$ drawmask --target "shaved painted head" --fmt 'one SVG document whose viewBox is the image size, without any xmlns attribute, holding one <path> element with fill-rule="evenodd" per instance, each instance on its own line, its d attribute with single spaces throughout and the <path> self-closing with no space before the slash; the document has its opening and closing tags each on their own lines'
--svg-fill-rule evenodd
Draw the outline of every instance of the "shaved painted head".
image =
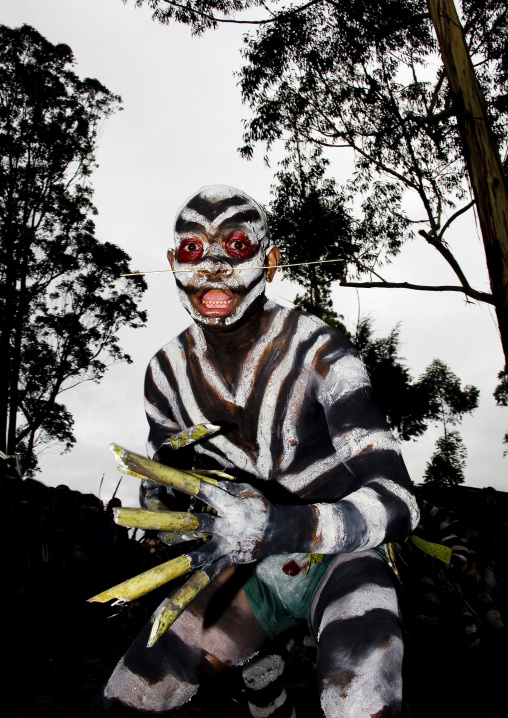
<svg viewBox="0 0 508 718">
<path fill-rule="evenodd" d="M 174 229 L 175 251 L 170 258 L 177 273 L 175 277 L 181 303 L 197 322 L 216 328 L 233 326 L 242 318 L 256 300 L 264 294 L 267 277 L 266 270 L 259 267 L 266 266 L 267 257 L 273 249 L 270 245 L 267 221 L 263 208 L 242 191 L 223 185 L 213 185 L 201 189 L 187 200 L 176 216 Z"/>
<path fill-rule="evenodd" d="M 259 204 L 243 192 L 232 187 L 223 185 L 211 185 L 200 189 L 197 193 L 190 197 L 180 209 L 175 220 L 175 245 L 177 248 L 182 234 L 202 230 L 227 231 L 228 228 L 241 224 L 250 229 L 258 244 L 270 240 L 265 212 Z"/>
</svg>

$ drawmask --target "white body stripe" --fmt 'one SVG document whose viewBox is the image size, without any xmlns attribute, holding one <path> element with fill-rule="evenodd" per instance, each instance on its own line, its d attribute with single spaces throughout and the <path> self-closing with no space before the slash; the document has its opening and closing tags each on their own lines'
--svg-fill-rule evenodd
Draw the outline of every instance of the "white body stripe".
<svg viewBox="0 0 508 718">
<path fill-rule="evenodd" d="M 269 477 L 273 464 L 273 459 L 271 451 L 271 442 L 276 408 L 278 400 L 278 390 L 292 370 L 295 350 L 302 340 L 309 337 L 314 328 L 306 327 L 302 317 L 298 322 L 296 330 L 291 338 L 287 352 L 273 372 L 265 389 L 259 413 L 259 419 L 257 437 L 259 452 L 257 463 L 258 474 Z"/>
<path fill-rule="evenodd" d="M 286 702 L 287 696 L 285 689 L 284 688 L 279 696 L 278 696 L 271 702 L 265 707 L 257 706 L 249 701 L 248 703 L 251 714 L 254 718 L 267 718 L 270 716 L 279 708 Z"/>
<path fill-rule="evenodd" d="M 334 622 L 352 619 L 365 615 L 367 612 L 378 609 L 384 609 L 398 616 L 398 607 L 396 594 L 392 587 L 381 587 L 375 584 L 365 584 L 353 592 L 346 595 L 330 603 L 324 611 L 319 630 L 318 637 L 318 641 L 323 630 L 330 624 Z"/>
<path fill-rule="evenodd" d="M 414 495 L 404 487 L 390 479 L 386 478 L 375 478 L 374 481 L 384 487 L 406 504 L 410 514 L 412 527 L 415 528 L 418 524 L 420 513 L 416 499 Z"/>
<path fill-rule="evenodd" d="M 381 429 L 368 430 L 361 428 L 356 428 L 345 434 L 339 436 L 333 437 L 333 442 L 338 455 L 343 464 L 358 456 L 361 452 L 372 449 L 381 450 L 394 451 L 400 455 L 400 449 L 397 442 L 389 430 L 379 430 Z"/>
<path fill-rule="evenodd" d="M 348 354 L 331 365 L 323 387 L 318 395 L 319 401 L 324 405 L 331 405 L 364 388 L 370 386 L 370 384 L 363 361 L 357 356 L 353 354 Z"/>
<path fill-rule="evenodd" d="M 367 486 L 362 488 L 347 496 L 342 500 L 342 504 L 348 503 L 354 506 L 365 520 L 368 527 L 368 532 L 364 541 L 357 547 L 361 549 L 373 548 L 379 545 L 384 541 L 388 524 L 388 518 L 385 507 L 380 500 L 379 496 L 375 490 Z"/>
<path fill-rule="evenodd" d="M 307 387 L 309 382 L 313 376 L 310 370 L 312 362 L 318 350 L 326 343 L 329 338 L 324 335 L 320 335 L 317 339 L 307 353 L 304 359 L 303 364 L 304 371 L 298 375 L 295 381 L 289 398 L 287 411 L 282 428 L 282 436 L 283 456 L 280 465 L 280 470 L 285 472 L 290 465 L 295 455 L 297 438 L 295 428 L 304 403 L 307 397 Z"/>
</svg>

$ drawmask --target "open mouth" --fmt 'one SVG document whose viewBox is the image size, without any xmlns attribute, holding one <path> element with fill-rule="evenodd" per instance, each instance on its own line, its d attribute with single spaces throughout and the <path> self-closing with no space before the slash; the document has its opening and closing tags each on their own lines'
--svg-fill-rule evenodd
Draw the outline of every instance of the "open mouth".
<svg viewBox="0 0 508 718">
<path fill-rule="evenodd" d="M 206 316 L 223 316 L 229 314 L 233 307 L 234 303 L 234 299 L 221 290 L 213 289 L 208 291 L 200 298 L 199 305 L 199 311 Z"/>
</svg>

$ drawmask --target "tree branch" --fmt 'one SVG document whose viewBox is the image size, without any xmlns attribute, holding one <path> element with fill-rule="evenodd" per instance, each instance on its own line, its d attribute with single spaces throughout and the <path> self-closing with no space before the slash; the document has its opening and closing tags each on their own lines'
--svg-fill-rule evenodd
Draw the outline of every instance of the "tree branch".
<svg viewBox="0 0 508 718">
<path fill-rule="evenodd" d="M 473 200 L 466 205 L 465 205 L 451 216 L 445 223 L 441 229 L 438 238 L 441 242 L 443 236 L 445 232 L 455 219 L 466 212 L 476 204 L 476 200 Z"/>
<path fill-rule="evenodd" d="M 447 246 L 441 239 L 441 238 L 430 232 L 420 229 L 419 234 L 426 239 L 426 241 L 440 253 L 456 274 L 464 289 L 470 290 L 471 288 L 460 266 L 452 253 Z"/>
<path fill-rule="evenodd" d="M 462 293 L 475 300 L 494 305 L 494 301 L 491 294 L 475 290 L 468 286 L 464 287 L 453 285 L 418 285 L 405 282 L 400 283 L 387 281 L 377 282 L 366 282 L 340 281 L 339 284 L 344 287 L 375 288 L 398 288 L 422 291 L 433 291 L 440 292 L 449 291 Z"/>
<path fill-rule="evenodd" d="M 317 4 L 321 4 L 323 0 L 311 0 L 302 6 L 280 13 L 273 17 L 260 20 L 240 20 L 225 18 L 219 18 L 194 8 L 190 8 L 173 0 L 162 0 L 167 4 L 199 16 L 216 24 L 220 23 L 256 25 L 262 25 L 277 22 L 283 18 L 304 11 L 313 5 Z M 330 4 L 329 0 L 325 0 L 327 2 Z"/>
</svg>

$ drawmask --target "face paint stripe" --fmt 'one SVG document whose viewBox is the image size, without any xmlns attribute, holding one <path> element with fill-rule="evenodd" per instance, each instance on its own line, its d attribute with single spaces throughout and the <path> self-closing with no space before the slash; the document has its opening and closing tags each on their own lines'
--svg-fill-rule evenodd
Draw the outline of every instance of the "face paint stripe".
<svg viewBox="0 0 508 718">
<path fill-rule="evenodd" d="M 201 190 L 187 202 L 184 208 L 189 208 L 199 213 L 211 222 L 215 223 L 216 218 L 230 210 L 234 210 L 245 205 L 258 207 L 253 200 L 245 195 L 239 193 L 233 188 L 225 188 L 230 195 L 213 198 L 205 192 Z"/>
</svg>

